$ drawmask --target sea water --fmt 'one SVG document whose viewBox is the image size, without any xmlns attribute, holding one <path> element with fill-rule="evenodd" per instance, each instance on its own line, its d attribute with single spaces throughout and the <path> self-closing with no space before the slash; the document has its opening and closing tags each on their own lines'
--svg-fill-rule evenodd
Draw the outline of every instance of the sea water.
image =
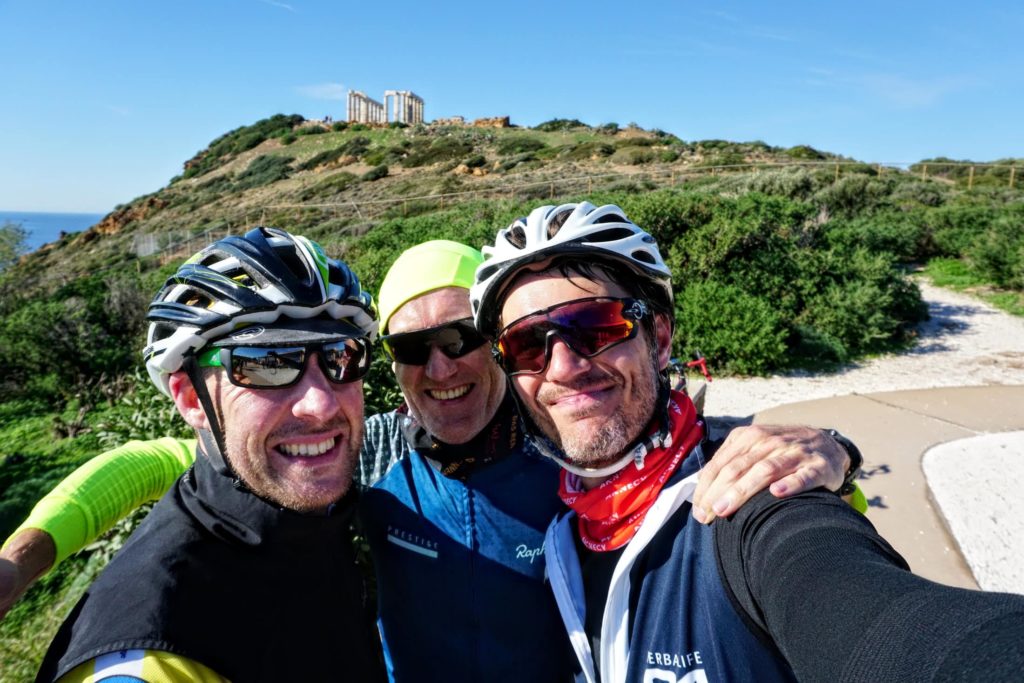
<svg viewBox="0 0 1024 683">
<path fill-rule="evenodd" d="M 29 251 L 34 250 L 45 244 L 58 240 L 61 232 L 69 233 L 82 231 L 97 223 L 103 218 L 105 214 L 79 213 L 60 213 L 20 212 L 0 210 L 0 226 L 9 223 L 18 223 L 29 233 L 26 242 Z"/>
</svg>

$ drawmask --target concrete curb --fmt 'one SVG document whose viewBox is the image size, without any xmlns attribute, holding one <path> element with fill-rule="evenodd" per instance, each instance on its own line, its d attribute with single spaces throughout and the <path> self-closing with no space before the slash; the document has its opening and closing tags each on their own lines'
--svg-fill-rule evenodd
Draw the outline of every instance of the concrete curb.
<svg viewBox="0 0 1024 683">
<path fill-rule="evenodd" d="M 754 417 L 754 423 L 797 423 L 836 428 L 856 442 L 866 458 L 859 483 L 870 501 L 867 515 L 882 535 L 905 557 L 914 573 L 949 585 L 1024 593 L 1024 531 L 1024 495 L 1007 489 L 1008 484 L 1024 481 L 1024 438 L 1006 437 L 1002 457 L 982 466 L 994 443 L 974 437 L 1024 430 L 1024 386 L 983 386 L 859 394 L 784 405 L 761 412 Z M 949 443 L 950 456 L 944 448 L 927 460 L 931 478 L 927 478 L 922 461 L 929 450 Z M 981 524 L 975 518 L 987 516 L 993 523 Z"/>
</svg>

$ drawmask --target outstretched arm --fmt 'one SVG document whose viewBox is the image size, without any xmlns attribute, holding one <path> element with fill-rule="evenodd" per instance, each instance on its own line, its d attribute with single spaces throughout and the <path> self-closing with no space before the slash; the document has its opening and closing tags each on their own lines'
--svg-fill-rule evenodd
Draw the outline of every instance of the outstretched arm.
<svg viewBox="0 0 1024 683">
<path fill-rule="evenodd" d="M 735 608 L 755 632 L 761 630 L 778 647 L 801 680 L 939 681 L 1017 681 L 1024 666 L 1024 596 L 969 590 L 942 585 L 912 574 L 901 557 L 877 533 L 868 520 L 827 492 L 815 491 L 781 501 L 762 491 L 730 518 L 717 521 L 713 527 L 719 567 Z"/>
<path fill-rule="evenodd" d="M 13 534 L 0 552 L 0 620 L 4 617 L 11 607 L 21 596 L 33 582 L 48 571 L 55 563 L 56 550 L 52 536 L 38 529 L 24 529 Z"/>
<path fill-rule="evenodd" d="M 733 429 L 707 465 L 702 469 L 693 502 L 693 515 L 699 522 L 709 523 L 716 517 L 730 516 L 756 493 L 767 488 L 777 497 L 784 497 L 819 487 L 832 491 L 839 489 L 851 462 L 847 451 L 825 431 L 805 426 L 753 425 Z"/>
<path fill-rule="evenodd" d="M 33 581 L 71 554 L 78 551 L 142 504 L 160 497 L 194 461 L 195 441 L 165 438 L 146 442 L 133 441 L 98 456 L 79 468 L 60 483 L 35 506 L 28 518 L 6 541 L 0 554 L 0 618 L 4 615 L 13 603 Z"/>
</svg>

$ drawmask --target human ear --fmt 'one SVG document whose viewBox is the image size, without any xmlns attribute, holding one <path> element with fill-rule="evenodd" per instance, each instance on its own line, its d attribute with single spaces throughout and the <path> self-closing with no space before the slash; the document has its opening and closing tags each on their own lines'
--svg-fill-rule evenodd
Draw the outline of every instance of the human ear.
<svg viewBox="0 0 1024 683">
<path fill-rule="evenodd" d="M 198 395 L 192 382 L 188 375 L 183 370 L 170 374 L 168 386 L 173 400 L 177 409 L 187 424 L 195 429 L 209 429 L 210 425 L 208 420 L 199 400 Z"/>
<path fill-rule="evenodd" d="M 655 316 L 654 335 L 658 350 L 658 358 L 659 368 L 663 369 L 667 367 L 671 357 L 672 333 L 672 326 L 669 318 L 666 314 L 658 313 Z"/>
</svg>

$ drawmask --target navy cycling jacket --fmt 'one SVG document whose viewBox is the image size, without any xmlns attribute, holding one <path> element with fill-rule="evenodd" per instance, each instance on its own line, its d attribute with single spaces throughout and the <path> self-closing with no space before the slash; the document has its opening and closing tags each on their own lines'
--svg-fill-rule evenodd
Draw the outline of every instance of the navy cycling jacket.
<svg viewBox="0 0 1024 683">
<path fill-rule="evenodd" d="M 544 532 L 559 507 L 557 465 L 522 446 L 523 440 L 517 429 L 515 446 L 501 458 L 477 468 L 459 479 L 441 474 L 438 462 L 408 448 L 402 428 L 404 417 L 393 412 L 369 419 L 366 440 L 361 476 L 367 485 L 360 502 L 363 527 L 375 561 L 381 633 L 390 677 L 397 681 L 437 681 L 475 683 L 481 681 L 565 681 L 571 679 L 570 649 L 552 596 L 544 581 Z M 500 411 L 514 410 L 514 404 L 506 400 Z"/>
</svg>

